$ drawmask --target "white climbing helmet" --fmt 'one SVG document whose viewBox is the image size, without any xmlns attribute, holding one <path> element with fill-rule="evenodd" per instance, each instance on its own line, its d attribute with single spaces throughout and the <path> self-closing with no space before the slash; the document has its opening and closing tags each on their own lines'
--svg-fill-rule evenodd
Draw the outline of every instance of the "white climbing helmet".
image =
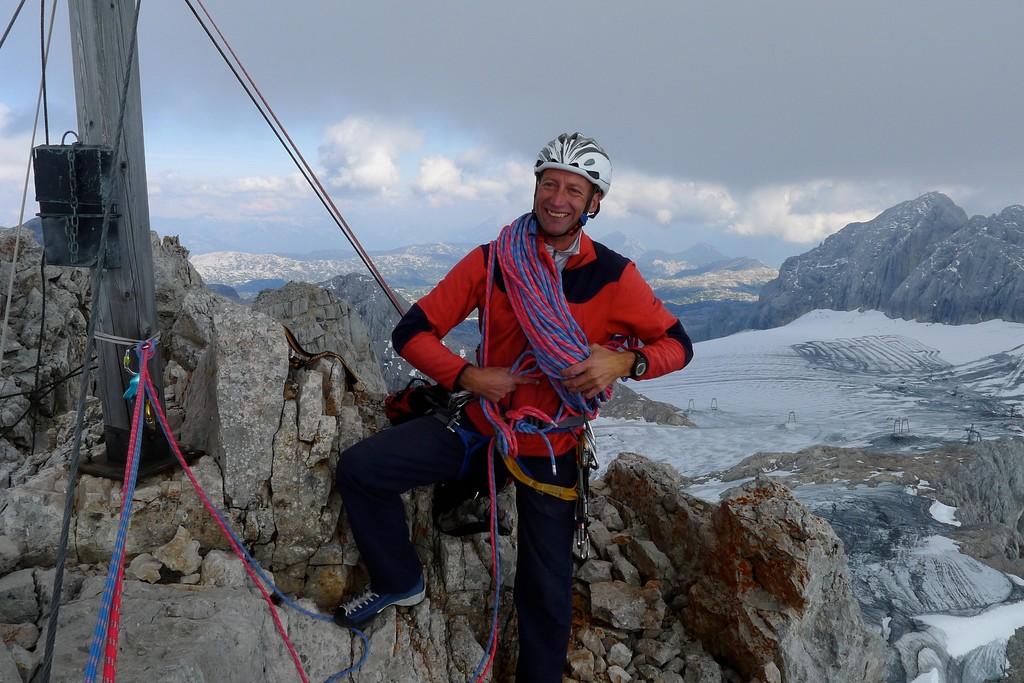
<svg viewBox="0 0 1024 683">
<path fill-rule="evenodd" d="M 593 139 L 576 132 L 571 134 L 564 133 L 547 144 L 539 153 L 535 166 L 535 175 L 539 176 L 546 169 L 551 168 L 560 169 L 580 175 L 594 184 L 605 196 L 609 193 L 612 170 L 610 159 L 602 147 Z"/>
</svg>

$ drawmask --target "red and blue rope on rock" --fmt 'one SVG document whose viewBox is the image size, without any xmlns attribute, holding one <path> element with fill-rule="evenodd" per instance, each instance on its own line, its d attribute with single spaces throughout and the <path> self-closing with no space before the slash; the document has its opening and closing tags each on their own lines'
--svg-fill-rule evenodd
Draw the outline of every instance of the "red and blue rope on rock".
<svg viewBox="0 0 1024 683">
<path fill-rule="evenodd" d="M 120 611 L 126 541 L 131 511 L 131 504 L 135 490 L 141 445 L 141 429 L 143 408 L 145 401 L 144 395 L 135 402 L 123 485 L 119 521 L 114 547 L 103 594 L 96 626 L 88 657 L 85 673 L 85 683 L 94 683 L 99 673 L 99 668 L 102 662 L 102 679 L 104 683 L 113 682 L 115 676 L 120 617 Z M 149 378 L 143 361 L 152 356 L 149 343 L 145 342 L 139 346 L 140 360 L 140 374 L 145 379 Z"/>
<path fill-rule="evenodd" d="M 85 683 L 95 683 L 102 655 L 103 669 L 103 683 L 114 683 L 120 615 L 120 605 L 126 538 L 137 476 L 144 406 L 147 400 L 153 408 L 162 430 L 176 458 L 197 492 L 203 504 L 212 515 L 236 554 L 242 561 L 247 573 L 269 606 L 273 620 L 303 682 L 307 682 L 305 671 L 280 619 L 267 586 L 291 607 L 311 618 L 332 623 L 333 618 L 306 610 L 283 594 L 270 580 L 225 521 L 224 517 L 208 498 L 190 468 L 171 432 L 156 390 L 148 371 L 148 362 L 155 353 L 155 339 L 138 344 L 139 372 L 133 383 L 139 392 L 135 399 L 128 458 L 122 490 L 121 512 L 117 536 L 85 673 Z M 328 678 L 326 682 L 331 683 L 361 668 L 369 652 L 369 639 L 360 629 L 351 629 L 363 641 L 362 656 L 356 664 Z"/>
</svg>

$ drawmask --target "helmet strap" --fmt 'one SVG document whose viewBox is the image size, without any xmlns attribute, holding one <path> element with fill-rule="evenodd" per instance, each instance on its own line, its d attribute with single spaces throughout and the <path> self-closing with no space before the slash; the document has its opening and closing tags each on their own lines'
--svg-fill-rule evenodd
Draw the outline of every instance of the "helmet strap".
<svg viewBox="0 0 1024 683">
<path fill-rule="evenodd" d="M 600 202 L 592 214 L 585 212 L 581 217 L 581 222 L 580 220 L 581 227 L 586 224 L 587 220 L 596 217 L 600 209 Z M 591 190 L 588 198 L 586 204 L 588 208 L 594 197 L 598 191 L 598 188 L 596 184 L 592 184 Z"/>
<path fill-rule="evenodd" d="M 597 185 L 593 185 L 591 191 L 590 195 L 587 202 L 588 208 L 590 203 L 593 199 L 595 195 L 598 191 Z M 600 202 L 594 212 L 590 214 L 585 214 L 584 223 L 587 218 L 593 218 L 597 216 L 600 210 Z"/>
</svg>

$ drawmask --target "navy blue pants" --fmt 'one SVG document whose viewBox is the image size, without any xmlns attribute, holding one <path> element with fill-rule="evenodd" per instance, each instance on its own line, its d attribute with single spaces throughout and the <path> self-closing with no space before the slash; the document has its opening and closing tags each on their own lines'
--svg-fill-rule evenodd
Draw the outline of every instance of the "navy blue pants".
<svg viewBox="0 0 1024 683">
<path fill-rule="evenodd" d="M 337 482 L 348 516 L 352 532 L 368 572 L 373 589 L 378 593 L 407 591 L 419 580 L 423 568 L 410 539 L 401 494 L 414 487 L 457 479 L 462 469 L 465 447 L 462 439 L 434 417 L 423 417 L 389 428 L 343 451 L 337 467 Z M 516 680 L 520 683 L 560 683 L 567 655 L 572 613 L 572 545 L 574 538 L 575 503 L 540 493 L 524 484 L 516 485 L 518 530 L 517 563 L 513 596 L 519 624 L 520 648 Z M 552 474 L 549 458 L 520 457 L 520 462 L 537 481 L 564 486 L 574 486 L 577 475 L 574 452 L 557 457 L 557 475 Z M 486 445 L 472 453 L 469 467 L 486 469 Z M 495 468 L 497 481 L 503 481 L 508 475 L 500 459 Z"/>
</svg>

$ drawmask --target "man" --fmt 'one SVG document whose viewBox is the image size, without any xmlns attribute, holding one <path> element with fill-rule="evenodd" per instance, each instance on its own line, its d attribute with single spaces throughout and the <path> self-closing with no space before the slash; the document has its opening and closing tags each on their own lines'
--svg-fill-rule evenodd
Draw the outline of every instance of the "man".
<svg viewBox="0 0 1024 683">
<path fill-rule="evenodd" d="M 372 583 L 366 591 L 340 607 L 334 618 L 340 623 L 358 627 L 390 605 L 416 605 L 425 594 L 422 567 L 410 541 L 400 494 L 415 486 L 455 480 L 471 468 L 486 468 L 488 455 L 495 458 L 499 478 L 511 469 L 527 472 L 516 486 L 517 524 L 517 564 L 514 587 L 520 642 L 517 682 L 560 682 L 567 654 L 572 612 L 572 546 L 576 502 L 543 492 L 545 485 L 571 490 L 577 483 L 577 444 L 586 418 L 592 417 L 618 378 L 653 378 L 680 369 L 692 358 L 692 345 L 680 322 L 666 310 L 631 262 L 592 240 L 581 230 L 610 189 L 611 165 L 606 152 L 593 140 L 577 133 L 560 135 L 541 151 L 535 166 L 536 182 L 533 210 L 505 228 L 495 242 L 474 249 L 404 316 L 393 333 L 394 348 L 420 371 L 449 389 L 470 392 L 478 399 L 468 403 L 455 429 L 429 415 L 383 431 L 343 452 L 336 477 L 353 533 Z M 480 312 L 482 341 L 476 365 L 449 351 L 440 340 L 475 310 Z M 476 447 L 490 439 L 490 448 Z M 635 340 L 623 349 L 623 339 Z"/>
</svg>

